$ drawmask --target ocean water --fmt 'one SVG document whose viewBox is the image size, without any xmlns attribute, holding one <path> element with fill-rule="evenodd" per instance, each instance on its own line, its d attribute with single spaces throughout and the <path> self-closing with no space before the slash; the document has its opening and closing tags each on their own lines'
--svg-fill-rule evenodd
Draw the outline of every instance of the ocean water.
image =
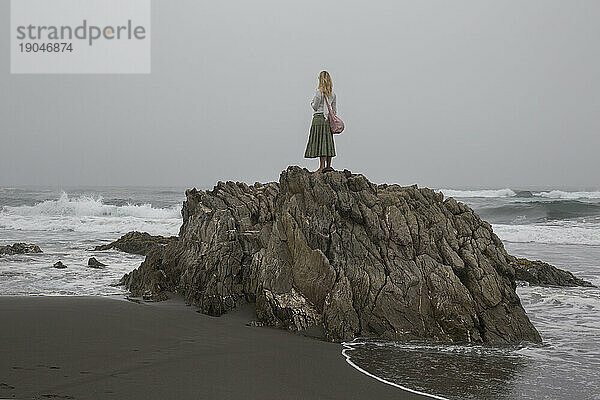
<svg viewBox="0 0 600 400">
<path fill-rule="evenodd" d="M 521 285 L 517 290 L 525 309 L 545 342 L 541 345 L 523 344 L 512 346 L 441 346 L 419 343 L 404 344 L 358 339 L 343 346 L 343 353 L 350 364 L 362 372 L 399 387 L 445 399 L 600 399 L 600 288 L 544 288 Z M 181 209 L 185 188 L 91 188 L 79 187 L 60 190 L 52 188 L 0 188 L 0 245 L 25 242 L 38 244 L 45 253 L 0 257 L 0 295 L 125 295 L 125 289 L 114 286 L 124 274 L 139 266 L 144 257 L 115 251 L 93 252 L 93 247 L 113 241 L 128 231 L 135 230 L 164 235 L 177 235 L 181 222 Z M 507 189 L 466 191 L 440 189 L 447 196 L 452 196 L 468 204 L 490 223 L 511 254 L 550 262 L 600 286 L 600 191 L 523 191 Z M 87 268 L 88 257 L 94 257 L 109 266 L 100 270 Z M 54 269 L 51 265 L 60 260 L 69 267 L 63 270 Z"/>
<path fill-rule="evenodd" d="M 80 188 L 61 190 L 50 188 L 0 188 L 0 245 L 24 242 L 38 244 L 44 253 L 7 256 L 0 256 L 0 295 L 113 295 L 126 294 L 123 288 L 114 286 L 124 274 L 139 266 L 144 257 L 114 250 L 99 252 L 91 251 L 95 246 L 113 241 L 125 233 L 134 230 L 163 235 L 177 235 L 181 222 L 181 206 L 185 196 L 185 188 Z M 105 269 L 87 268 L 87 261 L 91 256 L 108 265 Z M 56 269 L 51 266 L 60 259 L 68 269 Z"/>
</svg>

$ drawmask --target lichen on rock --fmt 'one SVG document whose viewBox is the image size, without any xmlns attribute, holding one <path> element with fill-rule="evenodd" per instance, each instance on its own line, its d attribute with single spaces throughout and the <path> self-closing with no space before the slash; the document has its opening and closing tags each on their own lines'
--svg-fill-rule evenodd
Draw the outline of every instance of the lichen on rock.
<svg viewBox="0 0 600 400">
<path fill-rule="evenodd" d="M 134 295 L 157 295 L 166 291 L 178 292 L 204 313 L 218 316 L 245 302 L 255 302 L 258 319 L 267 325 L 300 331 L 321 324 L 328 340 L 339 341 L 361 336 L 379 337 L 395 340 L 432 340 L 446 342 L 506 343 L 524 341 L 540 342 L 541 338 L 529 320 L 515 291 L 515 271 L 501 242 L 487 222 L 483 221 L 467 206 L 430 189 L 371 183 L 364 176 L 347 171 L 314 174 L 298 167 L 290 167 L 281 173 L 279 182 L 249 185 L 244 183 L 220 182 L 210 191 L 187 190 L 182 212 L 183 221 L 178 240 L 151 251 L 139 268 L 124 277 L 122 281 Z"/>
</svg>

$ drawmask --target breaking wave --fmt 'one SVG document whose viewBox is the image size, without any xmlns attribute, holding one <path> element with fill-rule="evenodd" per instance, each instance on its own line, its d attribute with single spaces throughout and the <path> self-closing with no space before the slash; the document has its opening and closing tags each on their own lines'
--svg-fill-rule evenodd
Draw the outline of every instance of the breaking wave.
<svg viewBox="0 0 600 400">
<path fill-rule="evenodd" d="M 44 201 L 31 206 L 24 205 L 15 207 L 9 206 L 3 206 L 3 212 L 7 214 L 26 216 L 76 216 L 121 217 L 131 217 L 157 219 L 174 218 L 180 218 L 181 206 L 169 208 L 155 208 L 150 204 L 143 204 L 139 205 L 129 204 L 120 206 L 107 204 L 104 204 L 102 197 L 83 196 L 72 199 L 63 191 L 58 199 Z"/>
<path fill-rule="evenodd" d="M 438 189 L 443 193 L 445 197 L 466 198 L 499 198 L 522 197 L 528 198 L 535 197 L 547 199 L 566 200 L 589 199 L 600 199 L 600 191 L 575 191 L 571 192 L 558 190 L 540 191 L 515 190 L 508 188 L 502 189 L 463 190 L 447 189 Z"/>
<path fill-rule="evenodd" d="M 493 231 L 501 240 L 509 242 L 528 243 L 557 244 L 579 245 L 600 246 L 600 230 L 597 224 L 577 224 L 564 223 L 566 224 L 546 225 L 519 225 L 493 224 Z"/>
<path fill-rule="evenodd" d="M 530 201 L 515 201 L 505 204 L 497 204 L 482 206 L 477 209 L 477 213 L 485 220 L 491 223 L 508 224 L 527 224 L 551 221 L 570 220 L 578 219 L 583 221 L 587 220 L 600 222 L 600 203 L 596 202 L 589 202 L 578 200 L 556 200 L 539 199 Z"/>
<path fill-rule="evenodd" d="M 149 204 L 131 204 L 119 205 L 105 204 L 102 197 L 82 196 L 71 199 L 68 194 L 63 192 L 57 200 L 45 200 L 34 205 L 4 206 L 0 212 L 0 227 L 5 229 L 43 231 L 107 232 L 126 232 L 130 230 L 140 230 L 155 234 L 175 234 L 181 224 L 181 205 L 165 208 L 156 208 Z"/>
<path fill-rule="evenodd" d="M 553 190 L 551 191 L 534 193 L 534 196 L 551 199 L 600 199 L 600 191 L 584 192 L 580 191 L 576 192 L 568 192 L 557 190 Z"/>
</svg>

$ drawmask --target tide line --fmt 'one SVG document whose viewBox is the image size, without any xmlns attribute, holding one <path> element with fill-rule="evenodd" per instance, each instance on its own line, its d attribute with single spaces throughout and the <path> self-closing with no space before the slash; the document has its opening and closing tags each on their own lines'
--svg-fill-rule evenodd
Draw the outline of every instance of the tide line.
<svg viewBox="0 0 600 400">
<path fill-rule="evenodd" d="M 355 350 L 353 345 L 357 345 L 366 344 L 363 342 L 357 342 L 353 340 L 352 342 L 342 342 L 343 349 L 341 353 L 344 356 L 347 363 L 360 372 L 377 380 L 383 383 L 396 387 L 405 391 L 420 395 L 426 396 L 434 399 L 443 400 L 449 400 L 449 399 L 439 396 L 419 391 L 412 389 L 406 387 L 386 380 L 382 378 L 372 374 L 365 370 L 360 367 L 353 362 L 347 352 L 350 350 Z"/>
</svg>

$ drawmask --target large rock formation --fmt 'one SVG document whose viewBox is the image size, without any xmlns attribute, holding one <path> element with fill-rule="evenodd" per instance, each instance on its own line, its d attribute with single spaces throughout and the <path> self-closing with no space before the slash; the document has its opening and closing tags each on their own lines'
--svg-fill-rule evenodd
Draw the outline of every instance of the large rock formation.
<svg viewBox="0 0 600 400">
<path fill-rule="evenodd" d="M 154 236 L 144 232 L 130 231 L 115 241 L 108 244 L 96 246 L 93 251 L 103 251 L 112 249 L 116 249 L 124 252 L 133 254 L 146 255 L 153 249 L 158 247 L 159 248 L 166 245 L 172 241 L 178 239 L 175 237 L 166 237 L 158 235 Z"/>
<path fill-rule="evenodd" d="M 211 191 L 188 190 L 182 211 L 183 221 L 178 240 L 160 249 L 152 250 L 140 267 L 122 279 L 134 295 L 158 296 L 165 291 L 178 292 L 204 313 L 219 316 L 244 301 L 255 302 L 258 317 L 264 324 L 296 330 L 321 324 L 329 340 L 345 340 L 360 336 L 373 336 L 396 340 L 422 339 L 449 342 L 506 343 L 524 341 L 540 342 L 541 338 L 529 320 L 515 292 L 514 270 L 509 264 L 510 258 L 489 224 L 483 221 L 467 206 L 430 189 L 373 184 L 364 177 L 347 171 L 315 174 L 294 166 L 281 173 L 279 183 L 247 185 L 243 183 L 221 182 Z"/>
</svg>

